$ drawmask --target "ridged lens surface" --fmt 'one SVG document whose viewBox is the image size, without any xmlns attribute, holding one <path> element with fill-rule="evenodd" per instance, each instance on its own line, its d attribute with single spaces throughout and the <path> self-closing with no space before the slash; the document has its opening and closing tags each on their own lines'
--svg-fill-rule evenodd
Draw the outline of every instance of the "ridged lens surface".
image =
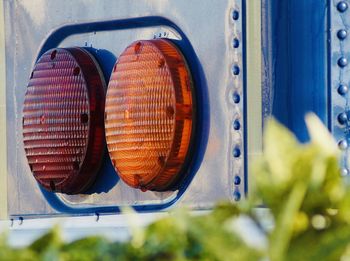
<svg viewBox="0 0 350 261">
<path fill-rule="evenodd" d="M 23 139 L 25 151 L 31 171 L 38 182 L 47 190 L 71 194 L 76 194 L 82 192 L 88 188 L 96 178 L 96 174 L 101 162 L 105 145 L 104 130 L 104 115 L 105 83 L 98 65 L 94 59 L 86 50 L 79 48 L 62 49 L 58 48 L 49 51 L 42 55 L 33 69 L 25 97 L 23 113 Z"/>
<path fill-rule="evenodd" d="M 115 66 L 108 87 L 105 112 L 105 121 L 107 145 L 112 162 L 120 177 L 130 186 L 144 190 L 164 191 L 170 189 L 175 182 L 179 179 L 188 155 L 192 133 L 193 112 L 192 103 L 192 80 L 184 58 L 176 46 L 167 40 L 159 39 L 157 40 L 147 40 L 134 42 L 121 54 Z"/>
</svg>

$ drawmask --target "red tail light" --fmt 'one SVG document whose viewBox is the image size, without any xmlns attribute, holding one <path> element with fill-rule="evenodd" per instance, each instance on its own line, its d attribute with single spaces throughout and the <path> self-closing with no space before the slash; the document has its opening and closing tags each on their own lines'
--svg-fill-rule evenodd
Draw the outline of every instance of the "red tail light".
<svg viewBox="0 0 350 261">
<path fill-rule="evenodd" d="M 35 66 L 30 79 L 25 97 L 23 113 L 23 138 L 25 151 L 31 171 L 36 179 L 45 189 L 69 194 L 79 193 L 87 189 L 94 180 L 102 158 L 105 146 L 103 113 L 104 115 L 105 83 L 98 64 L 86 50 L 79 48 L 64 49 L 58 48 L 49 51 L 42 55 Z"/>
</svg>

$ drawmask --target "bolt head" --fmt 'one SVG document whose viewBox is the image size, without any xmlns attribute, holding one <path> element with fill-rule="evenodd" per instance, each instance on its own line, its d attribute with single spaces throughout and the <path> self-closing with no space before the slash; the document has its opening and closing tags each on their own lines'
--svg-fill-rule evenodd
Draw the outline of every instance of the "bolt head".
<svg viewBox="0 0 350 261">
<path fill-rule="evenodd" d="M 348 62 L 346 58 L 344 57 L 340 57 L 342 58 L 339 58 L 338 62 L 338 66 L 343 67 L 347 66 Z"/>
<path fill-rule="evenodd" d="M 240 102 L 240 95 L 238 93 L 234 93 L 233 96 L 233 100 L 235 104 L 236 102 L 236 104 Z"/>
<path fill-rule="evenodd" d="M 340 12 L 345 12 L 347 10 L 348 6 L 346 2 L 342 1 L 338 3 L 337 6 L 337 10 Z"/>
<path fill-rule="evenodd" d="M 233 197 L 235 201 L 240 201 L 241 197 L 241 195 L 239 191 L 235 191 L 233 194 Z"/>
<path fill-rule="evenodd" d="M 348 144 L 346 140 L 341 140 L 338 144 L 339 148 L 342 150 L 346 150 L 348 148 Z"/>
<path fill-rule="evenodd" d="M 234 20 L 238 20 L 239 18 L 239 12 L 237 10 L 233 10 L 232 15 L 232 19 Z"/>
<path fill-rule="evenodd" d="M 241 126 L 241 125 L 239 121 L 240 120 L 235 120 L 233 124 L 234 131 L 235 130 L 239 130 Z"/>
<path fill-rule="evenodd" d="M 344 111 L 342 114 L 341 112 L 338 116 L 338 122 L 343 125 L 343 124 L 347 123 L 348 119 L 348 117 L 346 113 Z"/>
<path fill-rule="evenodd" d="M 234 48 L 238 48 L 240 43 L 239 44 L 239 40 L 236 38 L 234 38 L 233 40 L 233 44 L 232 42 Z"/>
<path fill-rule="evenodd" d="M 340 40 L 344 40 L 347 36 L 347 31 L 343 29 L 342 29 L 338 31 L 337 36 Z"/>
<path fill-rule="evenodd" d="M 340 84 L 338 88 L 338 92 L 341 96 L 342 95 L 348 94 L 347 93 L 349 89 L 347 85 L 341 84 L 341 86 Z"/>
<path fill-rule="evenodd" d="M 233 151 L 233 156 L 236 158 L 240 157 L 241 153 L 241 152 L 239 148 L 235 148 Z"/>
<path fill-rule="evenodd" d="M 239 176 L 235 176 L 234 180 L 234 184 L 236 185 L 240 185 L 241 181 L 241 178 Z"/>
<path fill-rule="evenodd" d="M 232 68 L 232 73 L 235 75 L 239 75 L 240 71 L 240 67 L 238 65 L 234 65 Z"/>
</svg>

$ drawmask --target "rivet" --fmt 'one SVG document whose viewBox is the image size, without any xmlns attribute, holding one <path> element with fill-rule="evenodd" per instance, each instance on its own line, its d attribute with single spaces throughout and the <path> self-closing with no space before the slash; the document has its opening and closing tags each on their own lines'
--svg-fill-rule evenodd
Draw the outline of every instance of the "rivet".
<svg viewBox="0 0 350 261">
<path fill-rule="evenodd" d="M 158 60 L 158 68 L 162 68 L 165 64 L 165 60 L 162 58 Z"/>
<path fill-rule="evenodd" d="M 239 176 L 235 176 L 234 179 L 234 183 L 235 185 L 239 185 L 241 182 L 241 178 Z"/>
<path fill-rule="evenodd" d="M 344 40 L 347 36 L 347 31 L 343 29 L 342 29 L 337 32 L 337 36 L 340 40 Z"/>
<path fill-rule="evenodd" d="M 51 54 L 50 56 L 51 60 L 55 59 L 55 58 L 57 54 L 57 50 L 54 50 Z"/>
<path fill-rule="evenodd" d="M 240 95 L 236 92 L 234 93 L 232 98 L 233 98 L 234 103 L 236 103 L 236 104 L 240 102 Z"/>
<path fill-rule="evenodd" d="M 338 88 L 338 93 L 341 95 L 345 95 L 348 91 L 348 86 L 343 84 L 340 84 Z"/>
<path fill-rule="evenodd" d="M 337 8 L 339 12 L 345 12 L 347 10 L 348 6 L 346 2 L 342 1 L 337 4 Z"/>
<path fill-rule="evenodd" d="M 233 41 L 233 48 L 238 48 L 240 43 L 238 39 L 236 38 L 234 38 Z"/>
<path fill-rule="evenodd" d="M 233 194 L 233 197 L 235 201 L 239 201 L 241 199 L 241 195 L 239 191 L 235 191 Z"/>
<path fill-rule="evenodd" d="M 348 148 L 348 144 L 346 140 L 341 140 L 338 144 L 339 148 L 342 150 L 346 150 Z"/>
<path fill-rule="evenodd" d="M 232 15 L 232 19 L 234 20 L 238 20 L 239 18 L 239 12 L 237 10 L 233 10 Z"/>
<path fill-rule="evenodd" d="M 88 123 L 89 119 L 89 117 L 87 113 L 81 113 L 81 118 L 80 116 L 81 123 L 85 124 Z"/>
<path fill-rule="evenodd" d="M 239 121 L 240 120 L 236 120 L 233 122 L 233 126 L 234 130 L 239 130 L 241 126 L 241 125 Z"/>
<path fill-rule="evenodd" d="M 79 67 L 75 67 L 73 71 L 73 75 L 75 76 L 79 75 L 80 71 L 80 68 Z"/>
<path fill-rule="evenodd" d="M 234 65 L 232 68 L 232 73 L 235 75 L 239 75 L 240 71 L 240 69 L 238 65 Z"/>
<path fill-rule="evenodd" d="M 341 57 L 340 59 L 339 57 L 338 64 L 340 67 L 344 67 L 347 66 L 348 62 L 346 58 L 345 57 Z"/>
<path fill-rule="evenodd" d="M 167 117 L 172 118 L 174 116 L 175 112 L 175 110 L 173 106 L 167 106 L 166 109 L 166 113 Z"/>
<path fill-rule="evenodd" d="M 349 170 L 346 168 L 342 168 L 341 171 L 341 176 L 345 176 L 349 175 Z"/>
<path fill-rule="evenodd" d="M 347 123 L 348 119 L 348 117 L 346 113 L 344 112 L 342 113 L 340 113 L 337 118 L 338 118 L 338 122 L 343 125 L 343 124 Z"/>
<path fill-rule="evenodd" d="M 164 166 L 166 162 L 166 157 L 164 156 L 158 156 L 158 163 L 160 166 Z"/>
<path fill-rule="evenodd" d="M 240 149 L 237 147 L 233 150 L 233 156 L 236 158 L 240 157 L 241 153 Z"/>
<path fill-rule="evenodd" d="M 135 44 L 134 49 L 135 54 L 136 54 L 140 53 L 142 45 L 142 44 L 143 43 L 139 42 Z"/>
</svg>

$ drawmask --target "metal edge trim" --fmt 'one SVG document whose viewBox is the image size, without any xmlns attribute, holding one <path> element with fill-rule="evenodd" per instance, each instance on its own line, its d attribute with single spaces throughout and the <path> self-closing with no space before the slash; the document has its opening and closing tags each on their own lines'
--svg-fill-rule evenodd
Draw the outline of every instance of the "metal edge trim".
<svg viewBox="0 0 350 261">
<path fill-rule="evenodd" d="M 261 34 L 261 1 L 247 1 L 246 2 L 246 66 L 247 70 L 246 77 L 246 86 L 247 98 L 246 102 L 247 118 L 246 116 L 247 124 L 247 151 L 248 159 L 247 172 L 249 175 L 246 181 L 248 195 L 251 190 L 252 183 L 251 180 L 251 163 L 261 154 L 262 150 L 262 83 L 262 78 L 261 74 L 262 66 Z"/>
<path fill-rule="evenodd" d="M 0 0 L 0 126 L 3 126 L 0 129 L 0 140 L 1 144 L 0 149 L 0 202 L 0 220 L 8 219 L 7 196 L 7 148 L 6 125 L 6 74 L 5 51 L 5 41 L 4 8 L 4 2 Z"/>
</svg>

